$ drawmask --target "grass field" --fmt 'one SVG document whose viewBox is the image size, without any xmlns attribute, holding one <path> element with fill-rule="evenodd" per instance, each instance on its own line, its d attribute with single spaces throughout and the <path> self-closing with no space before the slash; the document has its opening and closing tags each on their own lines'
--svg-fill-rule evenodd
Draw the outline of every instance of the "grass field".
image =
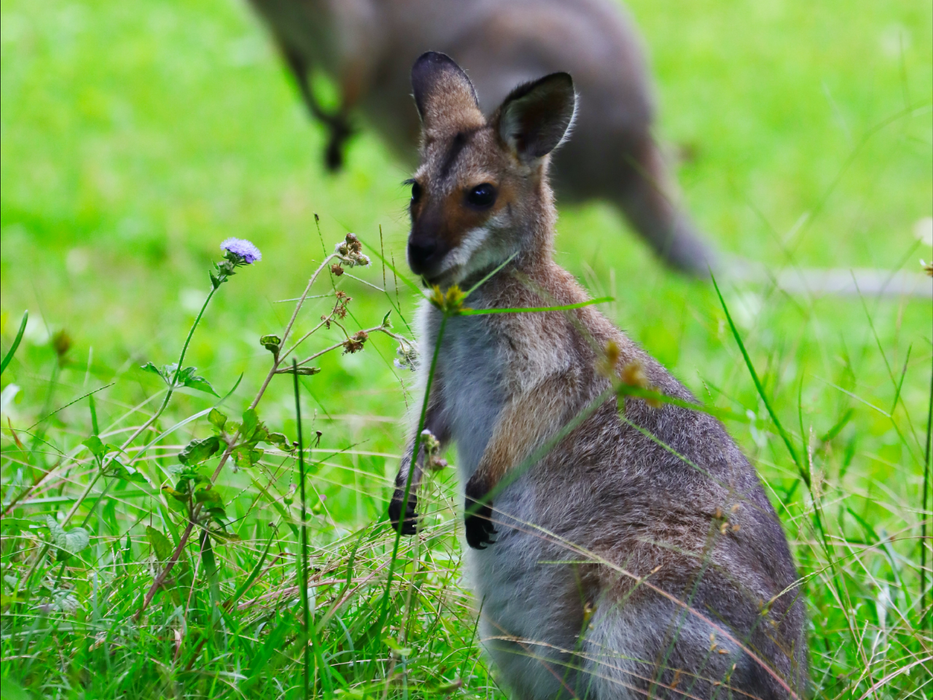
<svg viewBox="0 0 933 700">
<path fill-rule="evenodd" d="M 325 265 L 296 321 L 295 334 L 305 334 L 334 309 L 337 290 L 348 295 L 346 331 L 379 327 L 388 312 L 393 332 L 409 338 L 416 295 L 372 252 L 382 249 L 404 275 L 406 172 L 366 130 L 350 144 L 347 171 L 333 178 L 322 170 L 323 131 L 310 123 L 260 25 L 241 2 L 123 3 L 3 0 L 0 10 L 2 356 L 12 349 L 24 308 L 30 316 L 20 345 L 2 375 L 2 621 L 1 634 L 3 698 L 300 698 L 305 667 L 314 673 L 313 698 L 504 698 L 475 638 L 476 605 L 462 583 L 460 499 L 452 469 L 441 471 L 424 486 L 425 529 L 399 545 L 384 516 L 405 438 L 404 415 L 415 406 L 409 370 L 395 366 L 397 339 L 374 331 L 361 352 L 340 354 L 346 338 L 338 324 L 316 330 L 304 343 L 302 358 L 339 345 L 313 362 L 322 372 L 299 380 L 307 476 L 308 587 L 301 586 L 301 488 L 295 451 L 269 437 L 253 455 L 226 462 L 200 512 L 215 508 L 214 537 L 195 532 L 144 612 L 144 599 L 185 534 L 185 507 L 171 492 L 217 470 L 220 452 L 196 468 L 180 465 L 178 454 L 193 439 L 209 438 L 221 412 L 238 423 L 259 393 L 273 360 L 259 337 L 282 332 L 311 275 L 350 230 L 368 245 L 373 264 L 334 278 Z M 931 500 L 922 493 L 929 466 L 933 313 L 929 299 L 790 296 L 767 284 L 724 284 L 723 297 L 737 328 L 734 335 L 713 286 L 676 277 L 654 262 L 611 209 L 595 205 L 561 211 L 558 257 L 595 295 L 615 298 L 602 309 L 708 404 L 735 416 L 727 427 L 756 465 L 787 531 L 808 599 L 813 694 L 822 698 L 933 698 Z M 678 170 L 686 199 L 697 220 L 722 249 L 776 269 L 790 265 L 920 271 L 919 259 L 932 259 L 928 219 L 933 216 L 933 5 L 927 2 L 656 3 L 628 2 L 650 46 L 661 106 L 659 137 L 691 155 Z M 208 271 L 228 236 L 251 239 L 264 256 L 217 289 L 184 357 L 223 399 L 186 387 L 173 392 L 140 365 L 174 363 L 211 288 Z M 255 409 L 268 431 L 298 437 L 292 377 L 275 376 Z M 735 337 L 742 339 L 761 384 L 758 390 Z M 304 645 L 303 615 L 309 614 L 311 643 Z"/>
</svg>

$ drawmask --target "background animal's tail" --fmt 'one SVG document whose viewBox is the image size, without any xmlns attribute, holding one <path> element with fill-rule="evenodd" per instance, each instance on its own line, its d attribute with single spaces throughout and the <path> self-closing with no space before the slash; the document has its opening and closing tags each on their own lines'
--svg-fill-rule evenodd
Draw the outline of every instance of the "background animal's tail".
<svg viewBox="0 0 933 700">
<path fill-rule="evenodd" d="M 708 277 L 709 267 L 716 269 L 718 257 L 713 247 L 701 236 L 690 218 L 680 206 L 680 195 L 656 143 L 649 137 L 644 137 L 632 148 L 626 149 L 625 158 L 629 161 L 626 175 L 613 191 L 612 198 L 622 210 L 634 228 L 645 240 L 657 255 L 670 267 L 684 273 L 699 277 Z"/>
</svg>

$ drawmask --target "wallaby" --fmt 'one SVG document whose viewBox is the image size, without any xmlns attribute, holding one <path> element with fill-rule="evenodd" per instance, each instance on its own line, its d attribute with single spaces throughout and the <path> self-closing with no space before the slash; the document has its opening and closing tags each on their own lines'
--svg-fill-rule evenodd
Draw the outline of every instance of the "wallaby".
<svg viewBox="0 0 933 700">
<path fill-rule="evenodd" d="M 500 103 L 514 85 L 560 69 L 574 74 L 582 108 L 578 135 L 555 159 L 555 183 L 562 198 L 579 200 L 604 199 L 620 208 L 636 230 L 669 266 L 704 277 L 715 257 L 680 206 L 677 189 L 651 132 L 655 109 L 644 51 L 632 20 L 614 0 L 250 0 L 272 30 L 312 115 L 326 124 L 331 133 L 326 162 L 333 170 L 341 164 L 343 143 L 351 132 L 349 117 L 357 108 L 403 158 L 413 162 L 420 127 L 409 102 L 408 73 L 414 59 L 426 50 L 445 51 L 466 68 L 489 109 Z M 339 111 L 331 115 L 317 104 L 309 82 L 312 71 L 320 71 L 334 78 L 341 96 Z"/>
<path fill-rule="evenodd" d="M 702 410 L 686 388 L 586 302 L 586 292 L 552 258 L 556 211 L 547 173 L 550 154 L 567 138 L 577 112 L 574 85 L 568 73 L 555 73 L 515 88 L 487 120 L 467 74 L 449 56 L 431 52 L 419 57 L 410 74 L 422 126 L 421 162 L 411 182 L 411 229 L 407 251 L 410 269 L 441 290 L 476 287 L 465 302 L 473 310 L 530 309 L 525 312 L 446 315 L 429 303 L 419 310 L 420 386 L 430 388 L 424 425 L 442 445 L 457 444 L 459 476 L 465 487 L 467 566 L 480 610 L 482 639 L 514 697 L 524 700 L 653 698 L 802 698 L 808 681 L 804 607 L 787 541 L 755 471 L 718 421 Z M 416 498 L 425 452 L 414 459 L 414 435 L 401 464 L 388 514 L 395 527 L 408 536 L 417 532 Z M 625 383 L 649 392 L 616 399 Z M 574 307 L 567 310 L 529 311 L 553 306 Z"/>
</svg>

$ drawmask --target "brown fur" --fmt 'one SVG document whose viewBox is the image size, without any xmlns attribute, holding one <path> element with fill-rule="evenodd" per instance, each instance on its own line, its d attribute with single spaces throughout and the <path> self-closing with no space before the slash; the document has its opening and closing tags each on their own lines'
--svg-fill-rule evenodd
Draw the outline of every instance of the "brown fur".
<svg viewBox="0 0 933 700">
<path fill-rule="evenodd" d="M 583 108 L 579 135 L 556 158 L 554 180 L 563 200 L 606 200 L 619 208 L 654 251 L 673 268 L 704 277 L 715 257 L 680 207 L 676 185 L 652 136 L 654 102 L 645 56 L 633 22 L 620 4 L 609 0 L 250 0 L 273 33 L 296 78 L 303 97 L 314 117 L 324 122 L 330 132 L 327 166 L 339 169 L 353 114 L 359 111 L 402 158 L 411 163 L 420 134 L 430 137 L 429 130 L 422 132 L 409 98 L 408 73 L 414 59 L 425 51 L 445 51 L 466 68 L 485 101 L 481 113 L 488 116 L 516 84 L 559 70 L 573 73 Z M 308 83 L 315 72 L 327 73 L 339 88 L 340 104 L 330 113 L 318 104 Z M 454 128 L 471 127 L 478 122 L 459 113 L 464 101 L 453 98 L 446 106 Z"/>
<path fill-rule="evenodd" d="M 695 403 L 694 397 L 662 367 L 591 306 L 564 311 L 503 313 L 449 317 L 441 337 L 441 313 L 428 305 L 423 310 L 420 342 L 425 359 L 438 347 L 425 426 L 443 443 L 456 442 L 464 488 L 468 565 L 482 609 L 482 639 L 516 698 L 531 700 L 714 697 L 790 698 L 803 696 L 807 682 L 805 616 L 791 556 L 778 519 L 755 472 L 719 422 L 702 411 L 630 397 L 620 400 L 612 390 L 623 378 L 682 402 Z M 473 309 L 524 309 L 579 304 L 588 300 L 583 288 L 551 259 L 556 210 L 547 180 L 548 154 L 559 144 L 571 120 L 575 98 L 569 76 L 560 73 L 517 88 L 488 122 L 477 128 L 468 78 L 450 59 L 434 54 L 420 59 L 413 71 L 415 96 L 427 131 L 416 179 L 423 192 L 413 211 L 409 254 L 426 279 L 443 287 L 469 284 L 508 261 L 466 300 Z M 414 459 L 413 440 L 401 468 L 390 508 L 391 519 L 406 535 L 415 533 L 417 500 L 408 485 L 420 482 L 421 455 Z M 509 198 L 481 217 L 468 218 L 468 194 L 477 181 L 493 184 Z M 465 129 L 473 135 L 463 144 L 456 139 Z M 444 240 L 426 255 L 432 237 Z M 434 77 L 444 81 L 445 90 L 435 90 Z"/>
</svg>

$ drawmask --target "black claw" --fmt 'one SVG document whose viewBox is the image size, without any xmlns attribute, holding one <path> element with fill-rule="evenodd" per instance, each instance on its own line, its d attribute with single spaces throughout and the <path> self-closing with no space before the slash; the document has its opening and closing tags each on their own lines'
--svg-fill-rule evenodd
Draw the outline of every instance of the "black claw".
<svg viewBox="0 0 933 700">
<path fill-rule="evenodd" d="M 415 535 L 417 530 L 417 518 L 416 509 L 417 499 L 415 495 L 410 495 L 405 510 L 404 518 L 401 517 L 404 491 L 396 490 L 390 503 L 388 513 L 393 527 L 402 534 L 410 536 Z"/>
<path fill-rule="evenodd" d="M 495 544 L 496 540 L 493 536 L 498 532 L 491 521 L 492 511 L 488 505 L 480 506 L 473 515 L 469 513 L 471 508 L 476 508 L 476 502 L 471 499 L 467 499 L 466 506 L 468 513 L 465 518 L 466 534 L 467 541 L 470 547 L 479 550 L 485 549 L 489 545 Z"/>
<path fill-rule="evenodd" d="M 475 482 L 471 479 L 466 488 L 465 510 L 466 514 L 465 518 L 466 536 L 468 544 L 471 548 L 482 550 L 497 541 L 492 536 L 498 534 L 492 520 L 492 508 L 489 502 L 478 505 L 488 491 L 484 484 Z"/>
</svg>

